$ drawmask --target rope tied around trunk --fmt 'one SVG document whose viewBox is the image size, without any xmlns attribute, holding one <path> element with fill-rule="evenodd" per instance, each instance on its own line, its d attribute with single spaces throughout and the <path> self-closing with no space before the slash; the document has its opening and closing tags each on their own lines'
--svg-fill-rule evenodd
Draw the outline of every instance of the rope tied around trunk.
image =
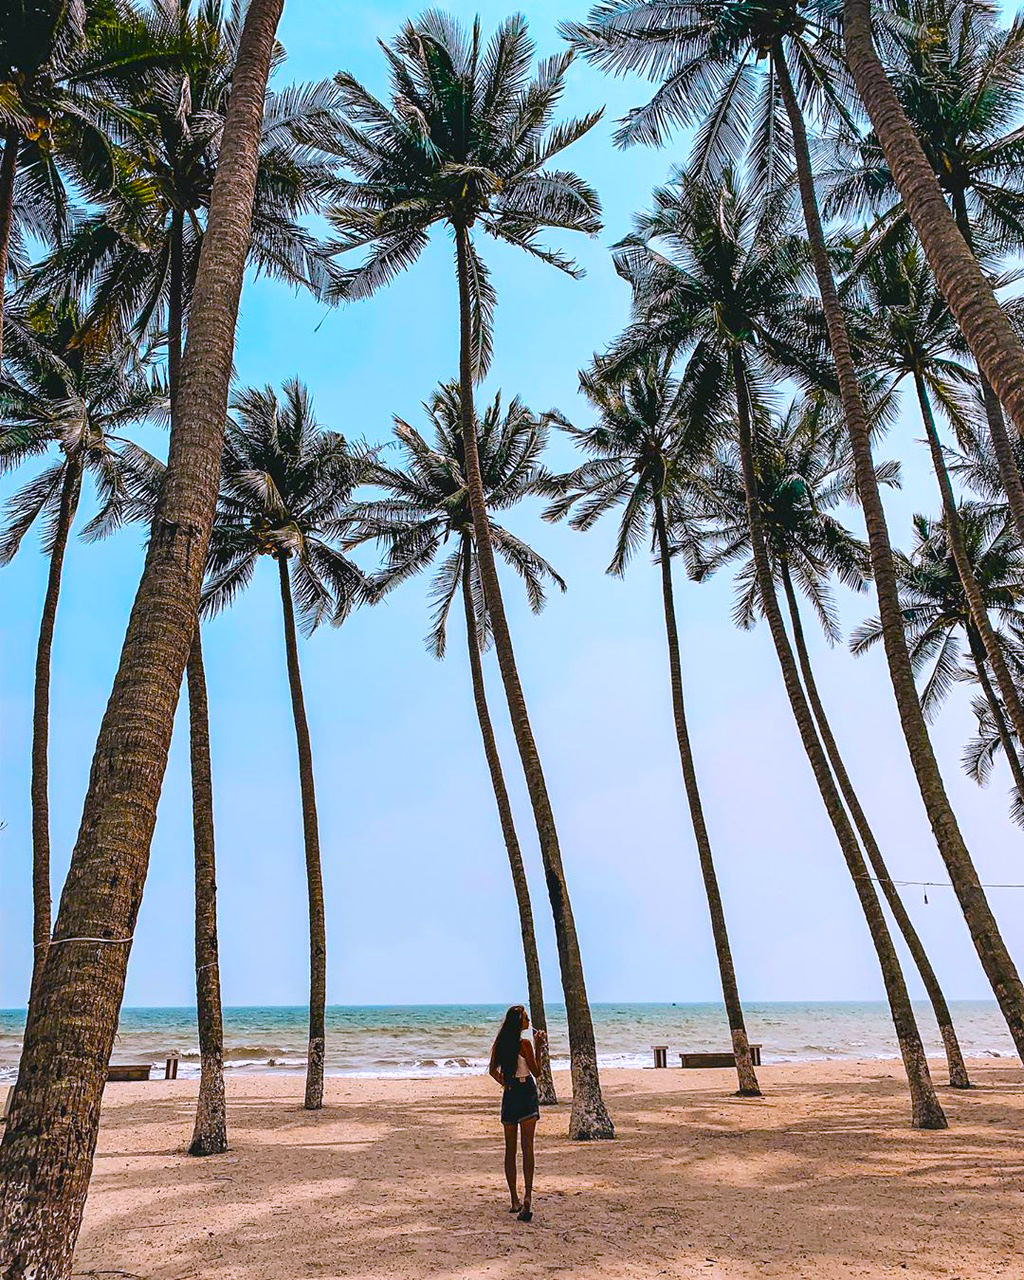
<svg viewBox="0 0 1024 1280">
<path fill-rule="evenodd" d="M 133 941 L 134 935 L 123 938 L 108 938 L 81 936 L 50 940 L 36 944 L 36 949 L 53 947 L 67 943 L 78 942 L 109 944 L 127 943 Z"/>
</svg>

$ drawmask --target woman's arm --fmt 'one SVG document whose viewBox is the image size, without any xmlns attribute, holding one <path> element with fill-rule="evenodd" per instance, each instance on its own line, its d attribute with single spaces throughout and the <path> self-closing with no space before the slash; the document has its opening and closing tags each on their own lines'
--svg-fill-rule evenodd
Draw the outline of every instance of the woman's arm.
<svg viewBox="0 0 1024 1280">
<path fill-rule="evenodd" d="M 489 1066 L 488 1073 L 499 1085 L 504 1086 L 503 1074 L 496 1060 L 496 1044 L 492 1048 Z"/>
</svg>

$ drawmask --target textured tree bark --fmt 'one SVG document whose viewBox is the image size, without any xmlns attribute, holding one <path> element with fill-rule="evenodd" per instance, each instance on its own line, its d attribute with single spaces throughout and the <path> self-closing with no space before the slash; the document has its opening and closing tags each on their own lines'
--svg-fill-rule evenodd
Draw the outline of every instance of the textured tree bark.
<svg viewBox="0 0 1024 1280">
<path fill-rule="evenodd" d="M 1019 433 L 1024 434 L 1024 349 L 996 298 L 993 289 L 958 228 L 935 175 L 876 54 L 872 38 L 869 0 L 844 0 L 844 31 L 848 65 L 884 154 L 891 173 L 939 285 L 984 376 L 994 388 Z"/>
<path fill-rule="evenodd" d="M 200 627 L 197 623 L 186 667 L 188 690 L 195 877 L 195 948 L 197 1012 L 201 1073 L 193 1135 L 188 1151 L 193 1156 L 220 1154 L 228 1148 L 223 1059 L 223 1031 L 218 948 L 214 808 L 207 690 Z"/>
<path fill-rule="evenodd" d="M 965 547 L 959 515 L 928 393 L 921 376 L 915 372 L 914 381 L 936 477 L 939 486 L 947 534 L 954 563 L 968 602 L 971 617 L 1019 740 L 1024 742 L 1024 709 L 1016 686 L 1007 667 L 1002 650 L 991 623 L 981 590 Z"/>
<path fill-rule="evenodd" d="M 546 1036 L 536 1044 L 539 1071 L 537 1084 L 540 1105 L 555 1105 L 557 1101 L 546 1037 L 547 1028 L 541 972 L 528 882 L 488 707 L 476 626 L 471 577 L 473 548 L 472 537 L 467 533 L 462 536 L 462 592 L 466 619 L 468 652 L 475 706 L 486 758 L 511 872 L 518 907 L 532 1025 Z"/>
<path fill-rule="evenodd" d="M 176 413 L 183 345 L 184 317 L 184 287 L 183 242 L 184 217 L 181 210 L 175 208 L 171 215 L 170 232 L 168 322 L 167 353 L 167 364 L 171 421 Z"/>
<path fill-rule="evenodd" d="M 869 421 L 861 396 L 844 316 L 836 290 L 817 203 L 805 125 L 781 47 L 773 51 L 773 61 L 792 130 L 800 196 L 854 460 L 858 493 L 864 514 L 888 668 L 905 740 L 935 841 L 954 888 L 978 954 L 1019 1053 L 1024 1057 L 1024 986 L 1002 938 L 944 788 L 920 705 L 904 634 L 890 541 L 872 458 Z"/>
<path fill-rule="evenodd" d="M 991 711 L 1015 784 L 1019 796 L 1024 800 L 1024 776 L 1019 755 L 1010 732 L 999 700 L 988 676 L 985 659 L 986 655 L 980 638 L 969 623 L 967 629 L 967 637 L 979 683 Z"/>
<path fill-rule="evenodd" d="M 312 750 L 300 673 L 296 629 L 287 557 L 279 556 L 278 561 L 288 675 L 298 755 L 309 912 L 310 944 L 310 999 L 308 1055 L 304 1107 L 311 1110 L 321 1109 L 323 1102 L 325 1045 L 326 972 L 326 923 Z"/>
<path fill-rule="evenodd" d="M 820 737 L 833 771 L 834 776 L 879 885 L 921 977 L 934 1012 L 945 1049 L 951 1087 L 964 1089 L 970 1088 L 970 1081 L 948 1005 L 930 960 L 889 872 L 875 837 L 850 779 L 820 698 L 808 652 L 797 599 L 787 563 L 781 565 L 784 591 L 787 600 L 801 674 Z"/>
<path fill-rule="evenodd" d="M 593 1027 L 577 934 L 562 863 L 556 826 L 518 672 L 498 581 L 478 457 L 471 348 L 471 320 L 468 265 L 468 227 L 455 225 L 460 318 L 460 380 L 467 487 L 477 545 L 477 560 L 506 698 L 534 814 L 553 916 L 568 1024 L 573 1095 L 569 1137 L 581 1140 L 614 1137 L 614 1126 L 602 1099 Z"/>
<path fill-rule="evenodd" d="M 660 564 L 674 724 L 688 804 L 709 911 L 713 938 L 738 1077 L 738 1095 L 755 1097 L 761 1094 L 751 1055 L 718 880 L 700 794 L 686 717 L 669 545 L 661 496 L 655 495 L 655 531 Z"/>
<path fill-rule="evenodd" d="M 979 380 L 985 414 L 1001 480 L 1018 537 L 1024 542 L 1024 488 L 1015 453 L 1010 441 L 998 396 L 983 372 L 979 370 Z M 951 193 L 954 220 L 969 250 L 974 253 L 973 237 L 964 190 L 955 187 Z"/>
<path fill-rule="evenodd" d="M 33 958 L 31 992 L 35 993 L 45 961 L 51 930 L 51 911 L 48 766 L 50 679 L 52 645 L 66 548 L 78 505 L 81 489 L 81 464 L 69 455 L 65 461 L 54 540 L 49 559 L 48 575 L 37 645 L 34 681 L 33 723 L 31 757 L 32 869 L 33 901 Z"/>
<path fill-rule="evenodd" d="M 734 350 L 732 361 L 736 392 L 741 460 L 757 585 L 782 672 L 783 679 L 804 748 L 852 878 L 876 952 L 909 1085 L 913 1128 L 940 1129 L 948 1125 L 936 1094 L 907 988 L 881 905 L 822 748 L 801 682 L 777 599 L 764 533 L 758 492 L 752 424 L 743 363 L 739 352 Z"/>
<path fill-rule="evenodd" d="M 146 876 L 151 840 L 180 688 L 193 633 L 210 526 L 217 494 L 238 306 L 248 247 L 265 90 L 282 0 L 251 0 L 244 21 L 192 307 L 190 338 L 184 360 L 178 426 L 172 429 L 168 465 L 159 507 L 118 670 L 98 738 L 82 820 L 43 973 L 27 1019 L 19 1076 L 0 1148 L 0 1274 L 7 1280 L 68 1280 L 91 1173 L 103 1087 L 118 1020 L 129 951 Z"/>
<path fill-rule="evenodd" d="M 0 160 L 0 371 L 2 373 L 4 316 L 9 258 L 9 249 L 13 218 L 14 185 L 17 171 L 17 159 L 21 138 L 20 132 L 13 124 L 5 131 L 3 154 Z"/>
</svg>

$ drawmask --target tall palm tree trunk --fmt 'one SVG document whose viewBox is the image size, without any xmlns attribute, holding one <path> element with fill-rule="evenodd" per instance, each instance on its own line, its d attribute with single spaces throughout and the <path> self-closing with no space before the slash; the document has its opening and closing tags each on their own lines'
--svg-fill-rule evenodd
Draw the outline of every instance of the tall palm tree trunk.
<svg viewBox="0 0 1024 1280">
<path fill-rule="evenodd" d="M 1019 754 L 1012 737 L 999 699 L 988 676 L 986 665 L 986 654 L 980 638 L 971 624 L 967 624 L 966 631 L 968 642 L 979 683 L 991 711 L 1015 784 L 1018 795 L 1024 805 L 1024 775 Z"/>
<path fill-rule="evenodd" d="M 938 979 L 915 927 L 892 880 L 876 839 L 850 779 L 820 698 L 807 647 L 798 604 L 788 564 L 782 560 L 781 572 L 801 674 L 820 738 L 829 760 L 834 776 L 879 885 L 920 975 L 935 1015 L 946 1054 L 951 1087 L 964 1089 L 972 1087 L 949 1009 Z"/>
<path fill-rule="evenodd" d="M 844 0 L 844 32 L 848 64 L 894 180 L 938 283 L 983 375 L 1007 410 L 1019 434 L 1024 435 L 1024 349 L 997 300 L 991 286 L 950 211 L 933 170 L 877 56 L 872 39 L 869 0 Z M 1020 536 L 1024 539 L 1024 500 L 1019 475 L 1014 485 L 1015 463 L 1001 427 L 1001 415 L 992 437 Z M 990 430 L 996 424 L 988 411 Z"/>
<path fill-rule="evenodd" d="M 956 569 L 965 593 L 975 628 L 995 677 L 1002 699 L 1019 740 L 1024 742 L 1024 706 L 1007 666 L 1003 652 L 991 623 L 981 590 L 965 547 L 960 519 L 933 413 L 930 398 L 921 375 L 915 371 L 914 381 L 940 494 L 949 544 Z"/>
<path fill-rule="evenodd" d="M 979 370 L 979 378 L 982 401 L 1000 476 L 1018 537 L 1024 542 L 1024 488 L 1015 453 L 1010 441 L 998 395 L 983 372 Z M 969 250 L 974 253 L 973 231 L 971 227 L 965 192 L 962 188 L 954 187 L 951 193 L 951 200 L 955 222 Z"/>
<path fill-rule="evenodd" d="M 171 421 L 174 417 L 179 386 L 183 343 L 184 319 L 184 285 L 183 240 L 184 220 L 182 210 L 175 208 L 171 214 L 170 228 L 168 325 L 167 346 L 167 364 Z"/>
<path fill-rule="evenodd" d="M 288 559 L 283 555 L 278 557 L 288 677 L 298 754 L 308 898 L 310 943 L 310 994 L 308 1055 L 304 1107 L 311 1110 L 320 1109 L 323 1104 L 325 1043 L 326 971 L 326 930 L 322 870 L 311 744 L 300 673 L 296 629 L 289 573 Z"/>
<path fill-rule="evenodd" d="M 33 948 L 31 992 L 35 992 L 45 963 L 51 928 L 50 854 L 48 786 L 48 751 L 51 654 L 66 548 L 81 492 L 81 464 L 69 455 L 65 461 L 54 539 L 50 554 L 47 582 L 38 638 L 35 667 L 30 791 L 32 822 Z"/>
<path fill-rule="evenodd" d="M 602 1099 L 593 1027 L 577 934 L 564 873 L 555 821 L 515 659 L 496 570 L 479 462 L 474 405 L 474 382 L 471 355 L 472 328 L 468 254 L 469 230 L 464 225 L 455 226 L 460 318 L 460 388 L 467 485 L 477 547 L 477 561 L 511 720 L 534 813 L 554 922 L 569 1034 L 573 1097 L 569 1137 L 582 1140 L 614 1137 L 614 1126 Z"/>
<path fill-rule="evenodd" d="M 674 723 L 685 788 L 708 906 L 725 1007 L 730 1030 L 741 1096 L 761 1096 L 750 1050 L 715 865 L 703 810 L 686 718 L 677 623 L 671 569 L 671 559 L 661 494 L 656 494 L 654 502 L 655 526 L 660 565 Z"/>
<path fill-rule="evenodd" d="M 16 126 L 12 125 L 5 131 L 3 153 L 0 159 L 0 373 L 2 370 L 4 318 L 10 243 L 13 219 L 14 186 L 17 168 L 17 159 L 21 136 Z"/>
<path fill-rule="evenodd" d="M 546 1040 L 547 1027 L 540 965 L 528 882 L 488 707 L 477 633 L 477 621 L 473 604 L 472 581 L 472 538 L 467 534 L 462 537 L 462 592 L 465 611 L 469 660 L 476 712 L 510 866 L 519 915 L 531 1018 L 534 1028 L 544 1033 L 544 1038 L 537 1043 L 539 1099 L 542 1105 L 555 1105 L 557 1101 Z"/>
<path fill-rule="evenodd" d="M 193 1136 L 188 1151 L 193 1157 L 222 1153 L 228 1148 L 223 1060 L 223 1033 L 217 927 L 215 837 L 208 701 L 200 629 L 197 622 L 188 658 L 186 672 L 188 690 L 195 877 L 195 949 L 197 1012 L 201 1074 Z"/>
<path fill-rule="evenodd" d="M 844 317 L 833 278 L 815 193 L 806 128 L 781 47 L 772 51 L 780 87 L 792 129 L 801 201 L 854 460 L 858 492 L 865 520 L 890 678 L 909 754 L 936 843 L 951 880 L 982 965 L 1002 1011 L 1019 1054 L 1024 1058 L 1024 986 L 1003 940 L 947 796 L 922 713 L 904 635 L 892 551 L 871 452 L 870 425 L 861 395 Z"/>
<path fill-rule="evenodd" d="M 190 746 L 195 876 L 195 930 L 197 1017 L 200 1048 L 201 1074 L 190 1155 L 220 1154 L 227 1149 L 226 1099 L 223 1072 L 223 1029 L 217 933 L 215 834 L 208 701 L 199 625 L 197 621 L 186 669 L 190 718 Z M 183 213 L 177 209 L 172 212 L 170 232 L 167 362 L 171 422 L 175 422 L 178 408 L 184 326 Z"/>
<path fill-rule="evenodd" d="M 776 596 L 764 533 L 758 494 L 751 414 L 742 357 L 734 350 L 732 361 L 736 390 L 741 460 L 757 585 L 782 672 L 783 679 L 804 748 L 852 878 L 877 956 L 910 1089 L 913 1127 L 934 1130 L 947 1127 L 945 1116 L 934 1089 L 923 1045 L 895 947 L 859 845 L 841 799 L 819 739 L 800 678 Z"/>
<path fill-rule="evenodd" d="M 178 424 L 172 430 L 167 470 L 158 510 L 115 681 L 99 733 L 82 820 L 44 969 L 26 1023 L 19 1075 L 0 1149 L 0 1274 L 7 1280 L 69 1280 L 92 1168 L 103 1088 L 118 1021 L 129 953 L 146 877 L 151 841 L 180 689 L 194 628 L 209 533 L 216 502 L 238 308 L 248 247 L 265 92 L 282 0 L 251 0 L 244 20 L 191 312 L 190 338 L 184 361 Z"/>
</svg>

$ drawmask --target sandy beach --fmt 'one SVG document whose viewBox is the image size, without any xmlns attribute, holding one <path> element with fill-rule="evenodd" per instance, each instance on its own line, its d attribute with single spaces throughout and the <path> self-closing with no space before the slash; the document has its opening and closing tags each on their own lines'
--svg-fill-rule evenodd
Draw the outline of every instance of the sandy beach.
<svg viewBox="0 0 1024 1280">
<path fill-rule="evenodd" d="M 584 1280 L 646 1280 L 654 1276 L 837 1280 L 848 1277 L 940 1277 L 961 1280 L 1023 1274 L 1024 1071 L 992 1059 L 971 1064 L 978 1088 L 968 1094 L 941 1089 L 952 1127 L 944 1133 L 910 1131 L 907 1099 L 896 1062 L 823 1062 L 761 1068 L 764 1100 L 737 1099 L 731 1072 L 619 1070 L 604 1073 L 606 1094 L 619 1130 L 615 1143 L 573 1144 L 566 1137 L 567 1106 L 544 1111 L 539 1137 L 536 1215 L 532 1224 L 519 1224 L 506 1213 L 495 1087 L 485 1077 L 409 1080 L 328 1078 L 324 1112 L 302 1112 L 300 1075 L 235 1075 L 227 1082 L 231 1151 L 199 1161 L 185 1156 L 196 1082 L 184 1081 L 107 1086 L 95 1171 L 74 1271 L 78 1276 L 150 1280 L 290 1280 L 341 1277 L 465 1280 L 571 1276 Z"/>
</svg>

